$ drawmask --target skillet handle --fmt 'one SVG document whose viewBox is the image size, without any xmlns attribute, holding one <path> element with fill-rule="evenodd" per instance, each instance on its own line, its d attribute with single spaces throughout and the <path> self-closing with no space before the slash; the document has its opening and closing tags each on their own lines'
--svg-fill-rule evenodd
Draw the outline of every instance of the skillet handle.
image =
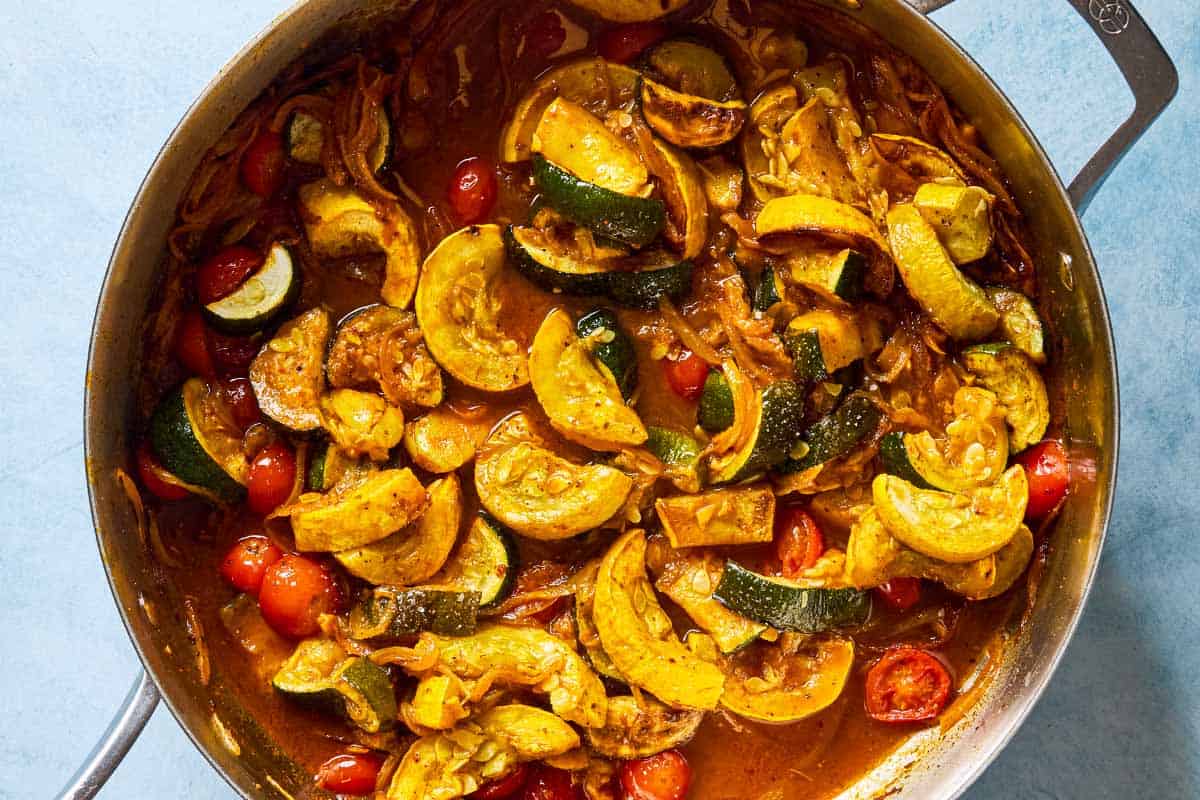
<svg viewBox="0 0 1200 800">
<path fill-rule="evenodd" d="M 141 732 L 158 704 L 160 697 L 157 687 L 146 672 L 142 670 L 104 735 L 75 774 L 57 796 L 57 800 L 91 800 L 112 774 Z"/>
<path fill-rule="evenodd" d="M 1178 88 L 1178 75 L 1171 58 L 1129 0 L 1068 0 L 1097 36 L 1121 71 L 1135 98 L 1135 108 L 1129 117 L 1095 153 L 1070 184 L 1068 193 L 1078 213 L 1084 213 L 1094 195 L 1117 164 L 1173 99 Z M 952 0 L 908 0 L 919 11 L 926 14 L 949 4 Z"/>
</svg>

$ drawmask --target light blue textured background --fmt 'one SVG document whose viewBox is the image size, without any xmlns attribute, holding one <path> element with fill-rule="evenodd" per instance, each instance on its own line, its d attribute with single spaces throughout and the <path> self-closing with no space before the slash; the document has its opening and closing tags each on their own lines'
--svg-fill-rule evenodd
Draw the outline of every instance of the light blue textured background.
<svg viewBox="0 0 1200 800">
<path fill-rule="evenodd" d="M 50 797 L 83 757 L 125 693 L 138 665 L 110 598 L 93 541 L 85 494 L 80 422 L 85 356 L 94 303 L 112 243 L 139 182 L 172 126 L 222 63 L 285 6 L 284 0 L 197 1 L 193 0 L 0 0 L 0 382 L 0 453 L 0 544 L 0 799 Z M 1200 15 L 1193 0 L 1138 0 L 1137 4 L 1178 64 L 1183 88 L 1171 108 L 1115 172 L 1084 219 L 1112 305 L 1121 369 L 1124 445 L 1115 515 L 1100 575 L 1080 629 L 1050 689 L 1016 739 L 969 794 L 971 800 L 1010 798 L 1194 798 L 1200 796 L 1200 683 L 1197 679 L 1200 561 L 1195 520 L 1200 503 L 1197 393 L 1200 388 L 1200 198 L 1200 89 Z M 1133 105 L 1117 72 L 1066 3 L 1047 0 L 961 0 L 935 17 L 979 59 L 1027 117 L 1063 175 L 1073 174 Z M 225 798 L 232 795 L 161 707 L 102 798 Z"/>
</svg>

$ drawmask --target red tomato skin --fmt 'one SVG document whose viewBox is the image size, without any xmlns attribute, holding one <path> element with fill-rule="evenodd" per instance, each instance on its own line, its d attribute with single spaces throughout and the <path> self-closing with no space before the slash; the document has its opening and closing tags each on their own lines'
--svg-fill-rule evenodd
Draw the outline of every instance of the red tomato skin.
<svg viewBox="0 0 1200 800">
<path fill-rule="evenodd" d="M 667 36 L 667 28 L 663 23 L 655 21 L 619 25 L 606 30 L 599 36 L 597 45 L 600 55 L 607 60 L 622 64 L 630 63 L 649 47 Z"/>
<path fill-rule="evenodd" d="M 264 262 L 264 257 L 257 250 L 241 245 L 231 245 L 221 249 L 203 262 L 196 272 L 196 288 L 199 301 L 203 304 L 211 303 L 226 297 L 239 287 Z"/>
<path fill-rule="evenodd" d="M 816 521 L 804 509 L 784 507 L 777 515 L 775 522 L 775 541 L 778 557 L 781 563 L 783 576 L 787 578 L 797 578 L 803 570 L 813 566 L 824 552 L 824 539 L 822 531 Z"/>
<path fill-rule="evenodd" d="M 936 718 L 945 706 L 949 696 L 952 681 L 948 670 L 940 660 L 929 652 L 907 645 L 894 645 L 869 670 L 866 681 L 865 708 L 869 716 L 878 721 L 890 723 L 922 722 Z M 928 690 L 917 705 L 897 705 L 894 701 L 897 693 L 906 688 L 915 691 Z M 907 687 L 903 683 L 904 679 L 908 681 Z"/>
<path fill-rule="evenodd" d="M 240 166 L 240 173 L 243 184 L 253 193 L 265 198 L 272 196 L 282 187 L 286 161 L 281 133 L 265 130 L 258 134 L 243 154 Z"/>
<path fill-rule="evenodd" d="M 208 328 L 207 337 L 216 373 L 228 376 L 246 376 L 252 362 L 260 350 L 261 344 L 257 339 L 248 337 L 229 336 Z"/>
<path fill-rule="evenodd" d="M 463 160 L 458 164 L 452 177 L 448 195 L 448 200 L 459 222 L 465 225 L 475 224 L 485 219 L 490 213 L 496 202 L 498 190 L 495 168 L 491 161 L 482 157 L 475 156 Z"/>
<path fill-rule="evenodd" d="M 214 377 L 216 372 L 209 344 L 209 330 L 199 312 L 191 309 L 182 315 L 176 334 L 173 351 L 175 356 L 190 373 L 208 379 Z"/>
<path fill-rule="evenodd" d="M 512 797 L 524 787 L 529 775 L 529 766 L 520 763 L 515 771 L 506 777 L 491 781 L 485 784 L 468 797 L 472 800 L 505 800 Z"/>
<path fill-rule="evenodd" d="M 1029 494 L 1026 517 L 1031 520 L 1041 519 L 1051 512 L 1062 500 L 1069 488 L 1070 473 L 1068 456 L 1062 444 L 1055 440 L 1045 440 L 1030 448 L 1016 459 L 1025 471 L 1029 488 Z"/>
<path fill-rule="evenodd" d="M 160 479 L 155 471 L 155 467 L 161 468 L 151 451 L 147 443 L 142 443 L 136 451 L 136 464 L 139 478 L 143 486 L 157 498 L 168 501 L 180 500 L 188 496 L 189 492 L 184 488 L 166 482 Z"/>
<path fill-rule="evenodd" d="M 261 412 L 252 385 L 248 379 L 243 377 L 227 379 L 222 385 L 223 392 L 236 424 L 244 431 L 261 419 Z"/>
<path fill-rule="evenodd" d="M 276 442 L 265 447 L 255 456 L 250 466 L 247 489 L 247 503 L 251 510 L 260 514 L 268 514 L 288 499 L 294 487 L 296 472 L 296 462 L 293 450 L 286 443 Z"/>
<path fill-rule="evenodd" d="M 921 581 L 917 578 L 894 578 L 875 588 L 876 595 L 889 607 L 902 612 L 912 607 L 920 600 L 921 592 Z"/>
<path fill-rule="evenodd" d="M 547 766 L 543 764 L 539 764 L 534 767 L 521 795 L 522 800 L 578 800 L 582 795 L 580 790 L 575 785 L 569 772 Z"/>
<path fill-rule="evenodd" d="M 525 34 L 526 48 L 525 52 L 533 58 L 545 58 L 550 56 L 561 48 L 566 38 L 566 31 L 558 15 L 552 11 L 546 11 L 536 17 L 528 24 Z"/>
<path fill-rule="evenodd" d="M 260 610 L 264 619 L 275 631 L 288 638 L 301 639 L 319 632 L 318 617 L 333 610 L 337 600 L 337 589 L 332 576 L 321 564 L 299 555 L 287 554 L 266 568 L 259 593 Z"/>
<path fill-rule="evenodd" d="M 259 594 L 265 573 L 268 567 L 282 558 L 283 552 L 265 536 L 253 535 L 242 538 L 232 547 L 222 562 L 220 569 L 221 576 L 231 585 L 240 591 L 254 595 Z"/>
<path fill-rule="evenodd" d="M 703 392 L 704 383 L 709 373 L 709 364 L 689 350 L 685 350 L 677 359 L 664 359 L 663 367 L 668 384 L 675 393 L 682 398 L 689 401 L 697 401 Z"/>
<path fill-rule="evenodd" d="M 316 773 L 317 784 L 327 791 L 339 794 L 360 796 L 369 794 L 375 790 L 382 762 L 379 757 L 371 753 L 344 753 L 333 756 L 323 763 Z"/>
<path fill-rule="evenodd" d="M 691 771 L 686 758 L 677 750 L 673 749 L 645 758 L 623 762 L 620 772 L 620 783 L 626 800 L 681 800 L 686 797 L 691 777 Z"/>
</svg>

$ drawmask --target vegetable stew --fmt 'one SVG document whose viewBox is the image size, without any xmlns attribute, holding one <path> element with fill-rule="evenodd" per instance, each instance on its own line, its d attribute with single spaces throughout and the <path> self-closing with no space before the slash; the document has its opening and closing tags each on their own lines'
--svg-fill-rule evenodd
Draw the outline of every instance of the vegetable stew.
<svg viewBox="0 0 1200 800">
<path fill-rule="evenodd" d="M 225 686 L 313 780 L 312 797 L 652 800 L 836 796 L 923 726 L 952 727 L 970 704 L 1035 582 L 1027 579 L 1070 484 L 1045 371 L 1054 340 L 1038 314 L 1037 282 L 1022 214 L 977 131 L 918 67 L 842 14 L 797 3 L 576 0 L 572 3 L 422 2 L 338 57 L 293 66 L 243 112 L 201 162 L 180 205 L 156 302 L 146 321 L 136 475 L 149 518 L 147 541 L 186 597 L 203 679 Z"/>
</svg>

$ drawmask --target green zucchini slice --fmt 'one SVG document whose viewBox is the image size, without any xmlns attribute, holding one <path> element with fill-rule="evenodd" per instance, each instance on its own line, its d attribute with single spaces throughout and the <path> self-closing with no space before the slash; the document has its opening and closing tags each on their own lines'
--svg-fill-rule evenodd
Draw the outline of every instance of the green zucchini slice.
<svg viewBox="0 0 1200 800">
<path fill-rule="evenodd" d="M 1046 363 L 1043 326 L 1032 301 L 1022 293 L 1002 287 L 989 287 L 984 289 L 1000 315 L 999 331 L 1003 334 L 1005 339 L 1023 352 L 1038 365 Z"/>
<path fill-rule="evenodd" d="M 814 633 L 860 625 L 870 616 L 871 594 L 852 588 L 814 588 L 800 585 L 782 578 L 769 577 L 753 572 L 732 561 L 728 561 L 714 596 L 734 612 L 780 630 Z"/>
<path fill-rule="evenodd" d="M 325 136 L 324 126 L 319 119 L 302 111 L 298 111 L 291 116 L 286 129 L 287 152 L 292 159 L 304 164 L 317 165 L 321 164 L 321 153 L 324 146 Z M 368 165 L 372 171 L 378 173 L 387 164 L 391 150 L 391 125 L 385 109 L 380 105 L 375 105 L 375 116 L 378 129 L 375 142 L 367 154 Z"/>
<path fill-rule="evenodd" d="M 846 686 L 854 663 L 854 643 L 848 638 L 820 638 L 804 644 L 798 652 L 786 655 L 781 652 L 769 655 L 770 679 L 766 681 L 760 671 L 747 669 L 739 665 L 731 665 L 726 672 L 726 682 L 720 705 L 741 717 L 759 722 L 776 724 L 791 723 L 810 717 L 829 707 L 840 697 Z"/>
<path fill-rule="evenodd" d="M 349 657 L 336 642 L 323 639 L 309 639 L 300 643 L 271 681 L 275 690 L 292 700 L 328 712 L 341 714 L 367 733 L 377 733 L 393 726 L 398 713 L 393 686 L 385 670 L 364 657 Z"/>
<path fill-rule="evenodd" d="M 908 434 L 902 431 L 892 431 L 884 436 L 880 441 L 879 456 L 885 471 L 902 479 L 921 489 L 937 489 L 918 470 L 908 452 L 905 440 Z"/>
<path fill-rule="evenodd" d="M 751 306 L 754 311 L 767 312 L 776 304 L 781 302 L 786 295 L 784 284 L 775 268 L 769 265 L 763 269 L 755 288 L 751 300 Z"/>
<path fill-rule="evenodd" d="M 517 548 L 510 532 L 482 511 L 472 522 L 471 526 L 439 573 L 430 578 L 430 585 L 441 587 L 450 587 L 478 594 L 480 610 L 493 609 L 509 596 L 514 588 L 519 565 Z"/>
<path fill-rule="evenodd" d="M 592 749 L 602 756 L 619 759 L 644 758 L 687 743 L 695 734 L 705 714 L 699 711 L 674 709 L 646 696 L 636 699 L 630 694 L 609 698 L 605 726 L 585 730 L 586 738 Z"/>
<path fill-rule="evenodd" d="M 785 473 L 797 473 L 820 465 L 837 457 L 847 454 L 877 429 L 882 418 L 882 413 L 866 394 L 852 393 L 831 413 L 818 420 L 801 435 L 801 442 L 793 451 L 794 455 L 779 466 L 779 471 Z"/>
<path fill-rule="evenodd" d="M 636 387 L 638 374 L 636 352 L 628 335 L 621 327 L 615 314 L 607 309 L 596 309 L 581 316 L 576 323 L 576 335 L 590 343 L 593 356 L 602 368 L 617 384 L 623 397 L 629 401 Z"/>
<path fill-rule="evenodd" d="M 655 507 L 665 533 L 674 548 L 748 544 L 772 541 L 772 528 L 775 506 L 775 496 L 769 485 L 762 484 L 743 488 L 712 490 L 698 494 L 687 494 L 657 499 Z"/>
<path fill-rule="evenodd" d="M 203 315 L 212 326 L 222 332 L 235 335 L 245 335 L 265 328 L 287 308 L 298 295 L 301 281 L 290 254 L 283 245 L 276 243 L 270 247 L 262 265 L 234 291 L 225 297 L 203 306 Z"/>
<path fill-rule="evenodd" d="M 618 304 L 630 308 L 645 310 L 655 310 L 663 298 L 677 300 L 690 291 L 692 284 L 693 265 L 691 261 L 679 261 L 667 251 L 648 251 L 642 255 L 633 257 L 630 261 L 637 269 L 610 273 L 604 294 Z"/>
<path fill-rule="evenodd" d="M 694 464 L 698 461 L 701 451 L 698 442 L 688 434 L 671 429 L 655 426 L 647 426 L 648 436 L 646 443 L 646 447 L 654 456 L 667 465 L 681 465 Z"/>
<path fill-rule="evenodd" d="M 314 308 L 283 324 L 272 339 L 262 348 L 250 366 L 249 377 L 259 405 L 264 414 L 291 430 L 303 432 L 319 429 L 323 422 L 320 406 L 320 399 L 324 389 L 323 360 L 331 329 L 330 316 L 324 308 Z"/>
<path fill-rule="evenodd" d="M 711 369 L 706 378 L 698 405 L 698 423 L 702 429 L 710 433 L 717 433 L 730 427 L 734 421 L 734 413 L 732 391 L 721 369 Z"/>
<path fill-rule="evenodd" d="M 1019 452 L 1042 439 L 1050 422 L 1049 401 L 1045 382 L 1031 358 L 1016 347 L 1006 343 L 976 345 L 964 351 L 962 358 L 967 369 L 976 376 L 985 387 L 995 393 L 1006 409 L 1006 420 L 1011 430 L 1010 444 L 1013 452 Z"/>
<path fill-rule="evenodd" d="M 480 601 L 479 592 L 459 591 L 438 587 L 418 587 L 403 589 L 392 587 L 379 587 L 371 591 L 365 599 L 352 609 L 349 619 L 349 631 L 351 638 L 363 640 L 406 637 L 426 631 L 445 636 L 464 636 L 473 633 L 476 628 Z"/>
<path fill-rule="evenodd" d="M 249 467 L 241 448 L 241 432 L 233 429 L 228 422 L 230 414 L 222 409 L 223 399 L 201 379 L 193 377 L 163 399 L 153 414 L 150 424 L 150 443 L 155 455 L 165 470 L 185 483 L 199 487 L 224 502 L 237 502 L 244 496 Z"/>
<path fill-rule="evenodd" d="M 657 576 L 655 587 L 683 610 L 699 628 L 711 636 L 721 652 L 726 654 L 739 651 L 757 639 L 767 630 L 766 626 L 730 610 L 713 596 L 724 570 L 724 560 L 710 552 L 673 552 L 669 553 Z"/>
<path fill-rule="evenodd" d="M 605 293 L 613 265 L 604 259 L 585 258 L 571 248 L 560 247 L 544 230 L 535 227 L 510 225 L 505 231 L 504 238 L 508 254 L 518 270 L 532 282 L 542 288 L 573 295 L 601 295 Z"/>
<path fill-rule="evenodd" d="M 361 308 L 340 319 L 325 357 L 325 373 L 329 386 L 335 388 L 378 389 L 390 405 L 407 409 L 415 406 L 429 408 L 439 405 L 444 397 L 444 383 L 441 371 L 428 352 L 414 313 L 378 303 Z"/>
<path fill-rule="evenodd" d="M 588 228 L 597 234 L 640 248 L 652 242 L 662 230 L 666 216 L 665 206 L 661 200 L 623 194 L 583 180 L 539 154 L 533 156 L 533 175 L 546 203 L 574 222 Z"/>
<path fill-rule="evenodd" d="M 648 190 L 649 174 L 638 153 L 623 139 L 611 131 L 600 119 L 578 104 L 561 97 L 553 100 L 545 109 L 533 134 L 532 147 L 534 152 L 586 184 L 626 197 L 642 197 Z"/>
<path fill-rule="evenodd" d="M 757 418 L 746 423 L 752 427 L 753 433 L 743 450 L 728 454 L 709 463 L 713 483 L 740 482 L 754 477 L 786 461 L 801 435 L 805 404 L 804 397 L 797 383 L 782 379 L 757 392 L 754 410 Z"/>
<path fill-rule="evenodd" d="M 866 356 L 871 347 L 864 332 L 854 320 L 832 311 L 821 309 L 816 309 L 800 315 L 790 321 L 783 337 L 785 346 L 792 355 L 796 377 L 808 381 L 822 381 L 837 371 L 858 361 Z"/>
<path fill-rule="evenodd" d="M 787 274 L 790 281 L 817 294 L 823 298 L 839 306 L 844 306 L 861 298 L 864 293 L 864 283 L 869 264 L 866 256 L 849 248 L 834 252 L 820 251 L 802 252 L 789 255 L 786 261 Z"/>
</svg>

